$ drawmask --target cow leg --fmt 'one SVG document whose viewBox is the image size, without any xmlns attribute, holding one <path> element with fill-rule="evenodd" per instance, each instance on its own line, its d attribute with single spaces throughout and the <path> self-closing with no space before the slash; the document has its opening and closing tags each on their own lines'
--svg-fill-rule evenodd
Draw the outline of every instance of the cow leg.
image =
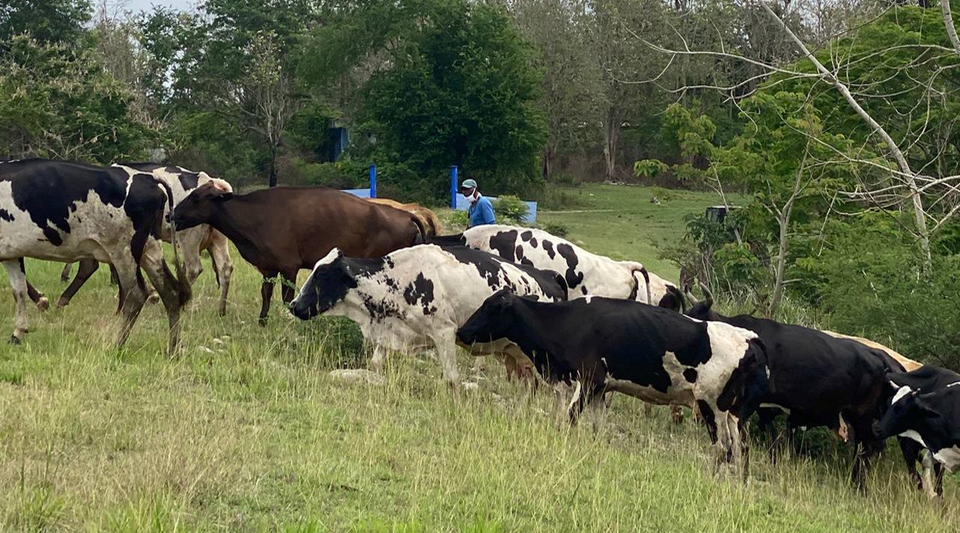
<svg viewBox="0 0 960 533">
<path fill-rule="evenodd" d="M 27 292 L 29 299 L 33 301 L 41 312 L 46 311 L 49 307 L 49 302 L 45 295 L 38 290 L 27 280 L 26 284 L 27 286 Z M 20 261 L 20 268 L 25 274 L 25 269 L 23 265 L 23 258 Z"/>
<path fill-rule="evenodd" d="M 573 382 L 573 394 L 570 402 L 567 406 L 567 415 L 571 426 L 577 425 L 579 419 L 585 407 L 591 403 L 597 395 L 603 393 L 604 387 L 603 383 L 593 383 L 589 381 L 578 379 Z"/>
<path fill-rule="evenodd" d="M 715 474 L 719 474 L 723 466 L 734 462 L 734 436 L 731 431 L 731 425 L 728 420 L 729 414 L 718 410 L 710 404 L 709 408 L 715 415 L 714 423 L 716 438 L 714 445 L 716 450 L 715 465 Z M 706 402 L 697 402 L 701 405 L 701 410 Z"/>
<path fill-rule="evenodd" d="M 684 419 L 684 415 L 682 409 L 679 405 L 674 405 L 670 405 L 671 415 L 671 419 L 675 425 L 679 425 L 683 423 Z"/>
<path fill-rule="evenodd" d="M 746 418 L 731 417 L 735 424 L 735 434 L 737 437 L 735 444 L 739 451 L 740 459 L 740 471 L 743 483 L 746 484 L 748 481 L 750 465 L 750 447 L 747 422 Z"/>
<path fill-rule="evenodd" d="M 440 332 L 437 336 L 431 338 L 433 339 L 442 368 L 443 377 L 444 381 L 454 389 L 458 386 L 460 380 L 459 375 L 459 371 L 456 358 L 455 329 L 451 328 L 447 331 Z"/>
<path fill-rule="evenodd" d="M 873 436 L 872 420 L 866 417 L 857 416 L 850 425 L 851 440 L 854 444 L 855 449 L 854 462 L 851 481 L 861 493 L 866 492 L 866 482 L 873 458 L 882 450 L 883 443 Z"/>
<path fill-rule="evenodd" d="M 163 251 L 159 240 L 149 239 L 146 243 L 141 261 L 148 277 L 151 281 L 163 304 L 168 317 L 169 334 L 168 339 L 168 355 L 173 356 L 179 351 L 180 323 L 180 312 L 183 305 L 180 298 L 178 282 L 164 261 Z"/>
<path fill-rule="evenodd" d="M 121 348 L 126 341 L 146 301 L 146 293 L 141 285 L 142 279 L 139 275 L 139 267 L 134 261 L 133 257 L 124 252 L 115 256 L 111 256 L 111 264 L 116 272 L 120 289 L 121 315 L 121 326 L 116 345 Z"/>
<path fill-rule="evenodd" d="M 225 316 L 226 312 L 227 299 L 233 270 L 233 264 L 229 254 L 228 244 L 225 236 L 216 231 L 216 235 L 210 235 L 213 240 L 211 245 L 208 249 L 220 289 L 220 298 L 218 312 L 219 316 Z"/>
<path fill-rule="evenodd" d="M 281 297 L 284 304 L 289 305 L 294 299 L 296 291 L 296 286 L 297 270 L 281 273 Z"/>
<path fill-rule="evenodd" d="M 6 268 L 15 303 L 15 317 L 14 321 L 15 329 L 9 341 L 13 344 L 20 344 L 28 329 L 28 321 L 26 305 L 28 294 L 27 282 L 25 274 L 21 266 L 21 262 L 17 260 L 10 260 L 2 262 Z"/>
<path fill-rule="evenodd" d="M 777 411 L 771 409 L 757 409 L 758 425 L 759 425 L 761 434 L 766 435 L 769 445 L 768 452 L 771 462 L 775 464 L 778 460 L 785 446 L 782 435 L 776 424 Z"/>
<path fill-rule="evenodd" d="M 76 293 L 85 283 L 99 268 L 99 262 L 94 259 L 85 259 L 80 261 L 76 277 L 74 279 L 61 295 L 58 300 L 56 306 L 62 308 L 69 304 L 72 298 Z M 117 312 L 119 313 L 122 308 L 122 301 L 118 298 L 118 307 Z"/>
<path fill-rule="evenodd" d="M 923 475 L 921 479 L 920 487 L 930 499 L 942 498 L 942 483 L 943 471 L 942 466 L 933 458 L 933 454 L 928 450 L 924 450 L 922 461 Z"/>
<path fill-rule="evenodd" d="M 261 293 L 262 303 L 260 315 L 258 321 L 261 327 L 266 326 L 267 322 L 267 318 L 270 306 L 270 300 L 271 300 L 274 288 L 274 282 L 272 279 L 277 275 L 276 271 L 271 273 L 263 273 L 264 276 L 261 287 Z"/>
<path fill-rule="evenodd" d="M 923 448 L 919 443 L 911 439 L 907 439 L 902 437 L 897 437 L 898 443 L 905 462 L 910 479 L 919 490 L 924 490 L 924 482 L 917 470 L 916 465 L 920 458 L 920 454 Z"/>
<path fill-rule="evenodd" d="M 65 263 L 60 276 L 61 282 L 65 283 L 69 281 L 71 273 L 73 263 Z"/>
<path fill-rule="evenodd" d="M 934 491 L 938 498 L 942 500 L 943 496 L 943 490 L 944 466 L 936 460 L 932 458 L 932 454 L 928 451 L 927 455 L 932 466 L 934 481 Z"/>
<path fill-rule="evenodd" d="M 373 355 L 370 362 L 370 366 L 373 371 L 382 374 L 387 350 L 379 343 L 374 343 Z"/>
</svg>

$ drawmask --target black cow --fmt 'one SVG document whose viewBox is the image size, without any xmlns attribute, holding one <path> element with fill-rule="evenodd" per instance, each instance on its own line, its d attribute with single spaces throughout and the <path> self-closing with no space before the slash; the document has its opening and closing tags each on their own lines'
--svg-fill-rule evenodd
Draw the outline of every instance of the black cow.
<svg viewBox="0 0 960 533">
<path fill-rule="evenodd" d="M 15 328 L 11 341 L 19 344 L 28 329 L 26 305 L 28 292 L 22 259 L 26 257 L 67 262 L 89 259 L 110 263 L 116 268 L 123 298 L 120 308 L 123 318 L 117 344 L 124 343 L 143 306 L 146 297 L 142 266 L 159 294 L 167 311 L 170 329 L 168 350 L 173 353 L 179 344 L 179 311 L 189 299 L 190 291 L 181 265 L 176 260 L 178 277 L 174 276 L 166 265 L 158 238 L 162 230 L 165 206 L 173 199 L 168 186 L 149 174 L 126 168 L 105 168 L 70 162 L 33 159 L 0 164 L 0 259 L 6 267 L 16 302 Z"/>
<path fill-rule="evenodd" d="M 929 393 L 923 393 L 916 390 L 910 390 L 898 395 L 878 425 L 878 436 L 883 439 L 896 435 L 914 440 L 929 451 L 928 455 L 938 464 L 953 472 L 960 466 L 960 380 Z M 936 475 L 937 494 L 942 496 L 942 469 L 937 469 Z"/>
<path fill-rule="evenodd" d="M 931 450 L 923 457 L 924 473 L 923 479 L 917 471 L 916 465 L 924 448 L 922 440 L 915 431 L 908 431 L 903 434 L 898 434 L 898 441 L 905 460 L 911 478 L 920 490 L 926 490 L 931 497 L 942 496 L 943 492 L 942 477 L 942 466 L 940 462 L 933 460 Z M 893 373 L 887 376 L 896 392 L 890 404 L 895 405 L 902 399 L 912 392 L 927 394 L 943 389 L 953 384 L 960 383 L 960 374 L 949 370 L 928 365 L 907 373 Z"/>
<path fill-rule="evenodd" d="M 652 403 L 686 405 L 699 409 L 707 425 L 712 440 L 719 447 L 718 461 L 742 463 L 744 476 L 747 469 L 745 441 L 741 439 L 743 423 L 759 405 L 754 399 L 760 396 L 766 385 L 764 350 L 755 333 L 724 324 L 693 320 L 671 310 L 626 300 L 592 297 L 557 303 L 539 302 L 500 290 L 488 299 L 458 331 L 458 340 L 467 345 L 507 340 L 515 344 L 530 358 L 541 375 L 551 384 L 566 384 L 573 387 L 573 397 L 567 409 L 572 423 L 592 400 L 608 391 L 625 393 Z"/>
<path fill-rule="evenodd" d="M 773 419 L 781 412 L 789 413 L 788 424 L 791 429 L 798 427 L 828 427 L 841 434 L 845 432 L 855 445 L 852 481 L 863 491 L 871 459 L 883 449 L 883 441 L 876 438 L 872 426 L 880 418 L 893 392 L 886 382 L 887 371 L 903 371 L 902 367 L 885 352 L 867 347 L 855 341 L 836 338 L 816 330 L 745 315 L 727 317 L 712 311 L 712 297 L 694 304 L 686 313 L 690 316 L 703 320 L 724 322 L 757 333 L 767 348 L 770 387 L 763 396 L 760 414 L 761 426 L 777 440 Z"/>
</svg>

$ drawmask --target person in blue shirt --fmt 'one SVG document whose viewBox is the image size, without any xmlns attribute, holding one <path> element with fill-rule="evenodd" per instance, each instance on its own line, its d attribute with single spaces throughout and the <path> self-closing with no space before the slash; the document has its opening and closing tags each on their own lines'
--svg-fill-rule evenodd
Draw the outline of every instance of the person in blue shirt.
<svg viewBox="0 0 960 533">
<path fill-rule="evenodd" d="M 466 179 L 461 186 L 461 192 L 470 203 L 468 212 L 469 216 L 469 227 L 474 227 L 484 225 L 495 224 L 495 217 L 492 205 L 489 199 L 482 196 L 478 191 L 476 181 L 472 179 Z"/>
</svg>

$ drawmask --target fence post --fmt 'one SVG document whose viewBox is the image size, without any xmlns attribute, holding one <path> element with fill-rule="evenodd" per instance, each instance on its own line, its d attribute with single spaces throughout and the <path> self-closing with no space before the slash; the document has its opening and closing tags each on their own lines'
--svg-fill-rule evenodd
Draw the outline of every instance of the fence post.
<svg viewBox="0 0 960 533">
<path fill-rule="evenodd" d="M 457 206 L 458 178 L 458 168 L 455 164 L 450 167 L 450 180 L 451 202 L 451 207 L 455 210 Z"/>
<path fill-rule="evenodd" d="M 377 174 L 376 165 L 372 163 L 369 168 L 369 180 L 370 198 L 377 198 L 377 191 L 376 186 Z"/>
</svg>

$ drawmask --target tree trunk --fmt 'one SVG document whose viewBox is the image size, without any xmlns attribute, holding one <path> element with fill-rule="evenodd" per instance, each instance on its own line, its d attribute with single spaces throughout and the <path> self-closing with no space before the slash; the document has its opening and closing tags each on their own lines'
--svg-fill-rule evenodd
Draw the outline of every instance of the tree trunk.
<svg viewBox="0 0 960 533">
<path fill-rule="evenodd" d="M 272 187 L 276 187 L 278 182 L 276 168 L 277 150 L 277 146 L 271 142 L 268 186 L 272 188 Z"/>
<path fill-rule="evenodd" d="M 846 86 L 815 57 L 793 31 L 770 8 L 766 3 L 759 3 L 767 13 L 777 20 L 786 34 L 794 41 L 805 57 L 813 63 L 820 75 L 834 86 L 852 108 L 885 143 L 907 184 L 914 209 L 914 216 L 917 228 L 917 236 L 923 256 L 923 266 L 924 274 L 929 275 L 932 270 L 932 255 L 930 245 L 930 233 L 927 225 L 925 209 L 916 180 L 916 176 L 910 167 L 905 156 L 889 133 L 860 105 Z"/>
<path fill-rule="evenodd" d="M 604 129 L 604 143 L 605 176 L 605 180 L 611 181 L 615 178 L 616 174 L 617 147 L 620 127 L 619 114 L 615 109 L 608 110 L 606 123 Z"/>
<path fill-rule="evenodd" d="M 544 153 L 542 157 L 542 177 L 545 182 L 549 182 L 551 176 L 552 170 L 552 163 L 553 149 L 549 142 L 545 149 Z"/>
</svg>

